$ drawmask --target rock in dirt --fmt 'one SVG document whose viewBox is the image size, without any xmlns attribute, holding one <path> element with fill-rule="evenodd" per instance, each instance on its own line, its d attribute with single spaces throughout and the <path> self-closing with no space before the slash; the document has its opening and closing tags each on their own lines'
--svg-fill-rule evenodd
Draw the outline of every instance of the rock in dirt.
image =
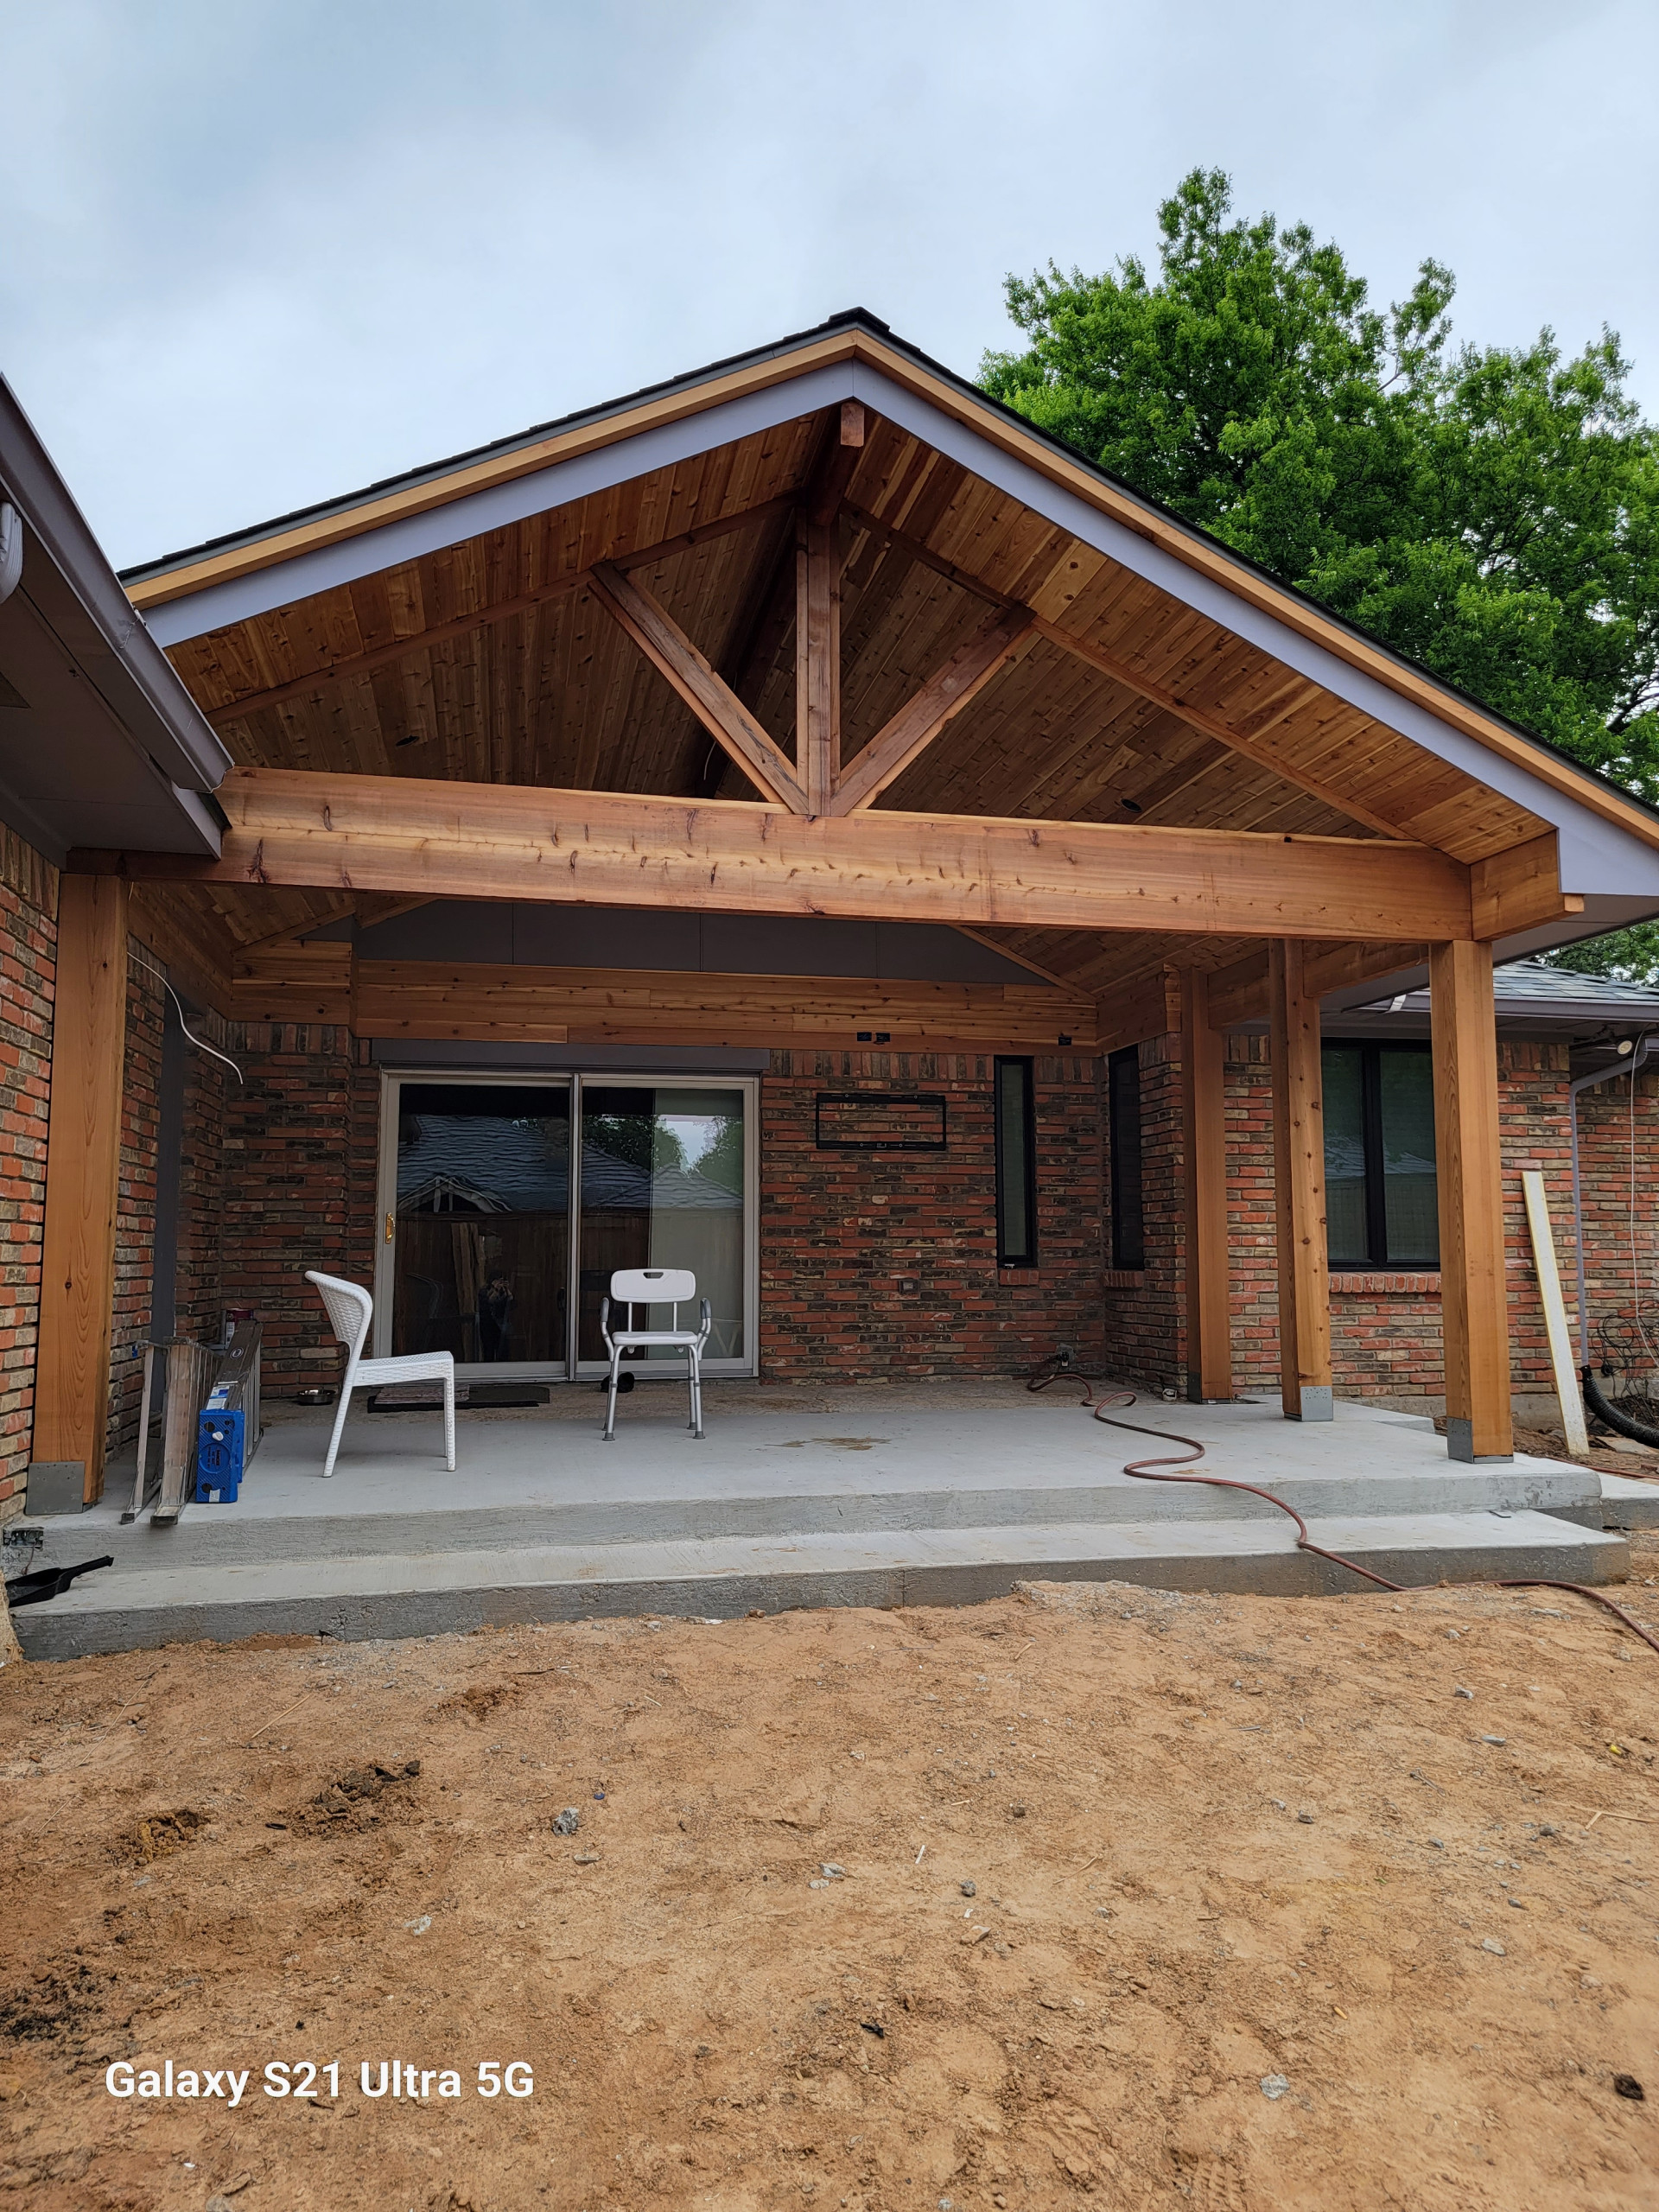
<svg viewBox="0 0 1659 2212">
<path fill-rule="evenodd" d="M 1259 2085 L 1262 2094 L 1270 2101 L 1276 2101 L 1287 2094 L 1290 2086 L 1287 2078 L 1282 2074 L 1274 2073 L 1262 2077 Z"/>
<path fill-rule="evenodd" d="M 580 1814 L 577 1808 L 567 1806 L 555 1818 L 551 1825 L 554 1833 L 561 1836 L 569 1836 L 576 1834 L 580 1827 Z"/>
<path fill-rule="evenodd" d="M 1626 2072 L 1614 2075 L 1612 2085 L 1616 2094 L 1622 2098 L 1640 2101 L 1645 2100 L 1645 2090 L 1641 2082 Z"/>
<path fill-rule="evenodd" d="M 960 1885 L 960 1893 L 965 1897 L 971 1898 L 976 1895 L 976 1884 L 972 1880 L 964 1880 Z"/>
</svg>

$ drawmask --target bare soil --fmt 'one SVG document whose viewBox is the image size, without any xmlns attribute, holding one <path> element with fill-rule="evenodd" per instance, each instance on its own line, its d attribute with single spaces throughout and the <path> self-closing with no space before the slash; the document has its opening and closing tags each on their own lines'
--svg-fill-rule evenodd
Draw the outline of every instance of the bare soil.
<svg viewBox="0 0 1659 2212">
<path fill-rule="evenodd" d="M 1180 1598 L 1114 1585 L 1037 1586 L 1012 1600 L 955 1611 L 817 1611 L 719 1624 L 629 1621 L 351 1645 L 264 1639 L 1 1672 L 0 2200 L 21 2212 L 520 2212 L 523 2207 L 1033 2208 L 1066 2205 L 1536 2211 L 1659 2204 L 1659 1942 L 1654 1654 L 1590 1604 L 1560 1592 L 1445 1589 L 1325 1600 Z M 265 2063 L 337 2062 L 339 2094 L 265 2095 Z M 111 2062 L 159 2072 L 173 2062 L 173 2099 L 111 2095 Z M 1625 1602 L 1659 1622 L 1659 1550 L 1645 1542 Z M 480 2061 L 530 2067 L 529 2098 L 478 2094 Z M 371 2096 L 383 2060 L 416 2069 L 415 2096 Z M 247 2069 L 242 2101 L 177 2092 Z"/>
</svg>

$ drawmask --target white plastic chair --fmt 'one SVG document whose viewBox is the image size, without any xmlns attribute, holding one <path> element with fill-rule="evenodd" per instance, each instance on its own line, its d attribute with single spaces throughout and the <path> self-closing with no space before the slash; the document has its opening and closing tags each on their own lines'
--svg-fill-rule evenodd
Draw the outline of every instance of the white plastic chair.
<svg viewBox="0 0 1659 2212">
<path fill-rule="evenodd" d="M 324 1478 L 332 1477 L 353 1389 L 435 1378 L 442 1380 L 447 1467 L 452 1473 L 455 1468 L 455 1386 L 454 1355 L 446 1351 L 367 1360 L 359 1355 L 369 1336 L 373 1308 L 370 1294 L 351 1282 L 308 1269 L 305 1279 L 316 1287 L 325 1304 L 337 1340 L 346 1347 L 346 1365 L 340 1390 L 339 1407 L 323 1469 Z"/>
<path fill-rule="evenodd" d="M 689 1424 L 695 1438 L 702 1440 L 700 1361 L 712 1326 L 709 1299 L 700 1300 L 700 1330 L 682 1329 L 678 1324 L 678 1305 L 696 1296 L 696 1278 L 690 1270 L 645 1268 L 613 1272 L 611 1277 L 609 1295 L 601 1299 L 601 1331 L 610 1354 L 608 1402 L 603 1439 L 613 1441 L 620 1359 L 624 1351 L 638 1347 L 666 1346 L 683 1349 L 687 1354 L 691 1418 Z M 671 1305 L 672 1325 L 666 1331 L 636 1330 L 633 1325 L 633 1305 Z M 627 1306 L 626 1327 L 613 1333 L 608 1323 L 613 1300 Z"/>
</svg>

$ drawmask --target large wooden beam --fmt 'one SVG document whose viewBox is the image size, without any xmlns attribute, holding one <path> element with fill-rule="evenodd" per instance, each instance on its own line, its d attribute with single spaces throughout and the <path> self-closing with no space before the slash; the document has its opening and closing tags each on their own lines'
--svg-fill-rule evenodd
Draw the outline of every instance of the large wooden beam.
<svg viewBox="0 0 1659 2212">
<path fill-rule="evenodd" d="M 1467 872 L 1433 849 L 1418 845 L 1120 824 L 948 816 L 936 819 L 885 810 L 809 820 L 767 805 L 264 768 L 236 768 L 216 795 L 230 822 L 218 860 L 149 853 L 72 855 L 72 868 L 151 880 L 209 880 L 392 891 L 411 896 L 512 899 L 1027 926 L 1396 940 L 1414 928 L 1446 938 L 1468 933 Z"/>
<path fill-rule="evenodd" d="M 1448 1456 L 1464 1461 L 1509 1459 L 1513 1447 L 1492 958 L 1490 944 L 1462 941 L 1431 947 L 1431 1006 Z"/>
<path fill-rule="evenodd" d="M 1583 896 L 1562 893 L 1560 881 L 1558 832 L 1553 830 L 1474 863 L 1471 867 L 1471 920 L 1475 938 L 1490 940 L 1580 914 L 1586 906 Z"/>
<path fill-rule="evenodd" d="M 640 648 L 719 744 L 766 797 L 800 813 L 810 811 L 799 779 L 766 732 L 645 588 L 609 564 L 600 563 L 590 572 L 589 583 L 594 595 Z"/>
<path fill-rule="evenodd" d="M 815 817 L 829 813 L 840 767 L 841 724 L 841 601 L 839 528 L 833 517 L 825 520 L 802 518 L 797 546 L 796 687 L 797 774 L 805 793 L 805 810 Z"/>
<path fill-rule="evenodd" d="M 1305 986 L 1302 944 L 1295 939 L 1276 939 L 1268 946 L 1281 1401 L 1287 1419 L 1330 1421 L 1333 1414 L 1319 1001 Z"/>
<path fill-rule="evenodd" d="M 1181 1046 L 1185 1261 L 1186 1395 L 1192 1403 L 1230 1400 L 1233 1395 L 1231 1348 L 1224 1094 L 1225 1046 L 1222 1034 L 1211 1025 L 1206 1001 L 1207 978 L 1202 971 L 1185 969 L 1181 980 Z"/>
<path fill-rule="evenodd" d="M 836 814 L 851 814 L 868 809 L 1014 655 L 1031 632 L 1032 619 L 1025 609 L 994 613 L 872 739 L 841 776 L 832 804 Z"/>
<path fill-rule="evenodd" d="M 675 1043 L 741 1046 L 819 1043 L 850 1047 L 877 1036 L 895 1049 L 1093 1050 L 1093 1009 L 1090 1001 L 1041 985 L 965 984 L 887 979 L 490 965 L 475 963 L 359 961 L 353 988 L 353 1027 L 359 1036 L 378 1039 Z"/>
<path fill-rule="evenodd" d="M 79 1464 L 84 1502 L 93 1503 L 101 1496 L 108 1421 L 124 1053 L 129 898 L 123 881 L 68 875 L 60 883 L 36 1378 L 31 1459 Z"/>
</svg>

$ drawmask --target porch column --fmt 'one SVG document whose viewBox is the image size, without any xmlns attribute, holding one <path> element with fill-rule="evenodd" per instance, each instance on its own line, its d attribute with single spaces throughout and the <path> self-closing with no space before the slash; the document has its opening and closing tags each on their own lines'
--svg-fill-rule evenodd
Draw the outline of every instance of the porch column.
<svg viewBox="0 0 1659 2212">
<path fill-rule="evenodd" d="M 1189 969 L 1181 977 L 1181 1041 L 1185 1160 L 1186 1384 L 1188 1402 L 1230 1401 L 1234 1393 L 1231 1357 L 1224 1087 L 1225 1039 L 1209 1022 L 1208 975 Z"/>
<path fill-rule="evenodd" d="M 1329 1421 L 1333 1418 L 1319 1001 L 1303 988 L 1304 944 L 1295 938 L 1269 941 L 1268 989 L 1271 1035 L 1281 1400 L 1287 1419 Z"/>
<path fill-rule="evenodd" d="M 1509 1459 L 1513 1444 L 1491 946 L 1488 944 L 1460 940 L 1433 944 L 1430 949 L 1431 1006 L 1448 1456 L 1455 1460 Z"/>
<path fill-rule="evenodd" d="M 110 1380 L 127 982 L 128 884 L 121 878 L 65 875 L 60 879 L 36 1381 L 31 1458 L 34 1462 L 79 1463 L 83 1499 L 91 1504 L 102 1492 Z"/>
</svg>

